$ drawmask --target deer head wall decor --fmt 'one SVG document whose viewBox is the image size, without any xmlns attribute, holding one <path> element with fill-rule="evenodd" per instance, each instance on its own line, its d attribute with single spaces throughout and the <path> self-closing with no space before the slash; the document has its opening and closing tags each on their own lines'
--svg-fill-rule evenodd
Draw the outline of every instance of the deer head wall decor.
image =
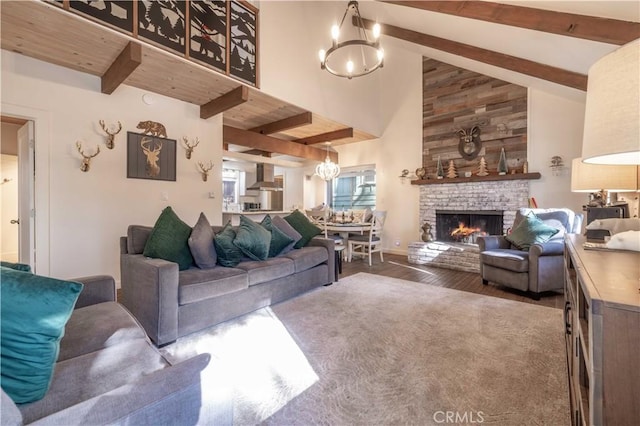
<svg viewBox="0 0 640 426">
<path fill-rule="evenodd" d="M 198 162 L 198 165 L 201 172 L 203 181 L 207 182 L 209 172 L 212 170 L 213 166 L 213 162 L 211 161 L 206 165 L 205 166 L 202 162 Z"/>
<path fill-rule="evenodd" d="M 480 134 L 480 127 L 474 126 L 468 130 L 462 129 L 459 130 L 455 133 L 459 136 L 458 150 L 462 157 L 467 160 L 471 160 L 475 159 L 478 155 L 480 151 L 481 147 Z"/>
<path fill-rule="evenodd" d="M 161 149 L 162 149 L 162 142 L 159 141 L 155 147 L 151 148 L 152 139 L 148 137 L 143 137 L 140 142 L 141 147 L 146 158 L 146 171 L 148 176 L 153 177 L 158 176 L 160 172 L 160 168 L 157 163 L 158 163 Z"/>
<path fill-rule="evenodd" d="M 104 120 L 99 120 L 100 125 L 107 135 L 107 139 L 105 143 L 108 149 L 113 149 L 114 147 L 114 137 L 122 130 L 122 126 L 120 121 L 118 121 L 118 128 L 116 131 L 112 132 L 105 126 L 105 124 Z"/>
<path fill-rule="evenodd" d="M 191 145 L 187 137 L 182 137 L 183 141 L 186 151 L 186 158 L 191 160 L 191 156 L 194 149 L 200 142 L 198 138 L 196 138 L 194 143 L 192 144 Z"/>
<path fill-rule="evenodd" d="M 83 172 L 88 172 L 90 169 L 91 159 L 96 156 L 100 153 L 100 149 L 99 145 L 98 145 L 95 153 L 90 155 L 85 154 L 79 141 L 77 141 L 76 144 L 77 149 L 80 154 L 81 154 L 83 158 L 80 169 Z"/>
</svg>

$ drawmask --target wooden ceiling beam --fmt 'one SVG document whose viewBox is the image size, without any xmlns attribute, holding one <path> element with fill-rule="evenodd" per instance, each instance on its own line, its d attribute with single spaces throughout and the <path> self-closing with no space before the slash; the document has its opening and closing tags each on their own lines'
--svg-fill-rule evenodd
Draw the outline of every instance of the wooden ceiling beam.
<svg viewBox="0 0 640 426">
<path fill-rule="evenodd" d="M 223 142 L 238 145 L 269 152 L 273 152 L 296 157 L 319 161 L 323 161 L 327 155 L 327 151 L 294 142 L 279 139 L 247 130 L 240 129 L 225 125 L 223 127 Z M 335 152 L 329 152 L 328 154 L 331 160 L 338 163 L 338 154 Z"/>
<path fill-rule="evenodd" d="M 276 133 L 288 130 L 302 126 L 312 124 L 312 112 L 305 112 L 297 115 L 250 129 L 251 131 L 267 135 Z"/>
<path fill-rule="evenodd" d="M 130 41 L 102 76 L 101 79 L 101 92 L 105 94 L 112 94 L 133 72 L 142 62 L 142 48 L 141 44 Z"/>
<path fill-rule="evenodd" d="M 380 23 L 382 33 L 389 36 L 467 58 L 534 77 L 553 82 L 562 85 L 585 91 L 587 87 L 587 75 L 582 74 L 497 52 L 445 39 L 403 28 Z M 364 26 L 370 30 L 375 23 L 371 20 L 363 18 Z M 354 19 L 353 25 L 358 26 Z"/>
<path fill-rule="evenodd" d="M 200 118 L 205 119 L 209 118 L 248 101 L 249 97 L 249 90 L 247 86 L 242 85 L 228 92 L 223 95 L 200 106 Z"/>
<path fill-rule="evenodd" d="M 386 1 L 382 2 L 408 7 L 494 23 L 577 38 L 619 45 L 625 44 L 640 37 L 640 23 L 613 19 L 539 9 L 492 2 L 476 1 Z"/>
<path fill-rule="evenodd" d="M 344 128 L 308 137 L 296 140 L 294 142 L 302 144 L 309 145 L 332 141 L 347 138 L 353 137 L 353 128 Z"/>
<path fill-rule="evenodd" d="M 241 151 L 241 153 L 250 155 L 254 155 L 266 157 L 271 157 L 272 155 L 272 153 L 271 152 L 255 149 L 250 149 L 252 150 Z"/>
</svg>

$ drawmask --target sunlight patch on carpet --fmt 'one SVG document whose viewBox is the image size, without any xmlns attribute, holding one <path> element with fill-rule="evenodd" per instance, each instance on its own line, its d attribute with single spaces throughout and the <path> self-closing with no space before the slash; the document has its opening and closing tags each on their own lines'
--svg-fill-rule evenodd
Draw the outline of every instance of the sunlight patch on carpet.
<svg viewBox="0 0 640 426">
<path fill-rule="evenodd" d="M 235 401 L 234 422 L 242 424 L 260 422 L 271 416 L 298 395 L 318 381 L 318 377 L 302 352 L 284 326 L 272 312 L 270 308 L 265 308 L 240 318 L 180 339 L 175 343 L 162 348 L 161 352 L 172 362 L 189 358 L 195 354 L 208 353 L 213 356 L 211 364 L 215 364 L 215 375 L 206 370 L 203 376 L 203 392 L 207 397 L 216 398 L 215 388 L 221 388 L 221 383 L 225 383 L 232 387 Z"/>
</svg>

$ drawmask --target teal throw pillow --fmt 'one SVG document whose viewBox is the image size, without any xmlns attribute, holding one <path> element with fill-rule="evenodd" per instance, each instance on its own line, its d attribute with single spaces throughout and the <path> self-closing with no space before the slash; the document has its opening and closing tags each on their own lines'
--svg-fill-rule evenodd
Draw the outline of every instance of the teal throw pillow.
<svg viewBox="0 0 640 426">
<path fill-rule="evenodd" d="M 144 248 L 143 255 L 147 257 L 164 259 L 178 264 L 180 270 L 185 270 L 192 266 L 194 262 L 188 243 L 192 230 L 190 226 L 183 222 L 170 207 L 166 207 L 157 220 L 151 232 Z"/>
<path fill-rule="evenodd" d="M 213 240 L 215 234 L 204 213 L 201 213 L 197 222 L 192 231 L 188 240 L 188 244 L 195 262 L 198 267 L 202 269 L 212 268 L 216 266 L 217 256 Z"/>
<path fill-rule="evenodd" d="M 16 404 L 33 402 L 42 399 L 49 388 L 59 350 L 60 341 L 64 334 L 65 326 L 71 315 L 78 297 L 84 286 L 80 283 L 54 279 L 8 268 L 0 267 L 1 278 L 0 291 L 0 321 L 2 325 L 0 332 L 0 385 Z"/>
<path fill-rule="evenodd" d="M 310 222 L 308 218 L 303 213 L 298 210 L 296 210 L 289 215 L 284 217 L 284 220 L 288 222 L 302 237 L 293 247 L 297 249 L 301 248 L 307 245 L 311 239 L 322 232 L 320 228 Z"/>
<path fill-rule="evenodd" d="M 31 270 L 31 266 L 27 264 L 17 263 L 2 261 L 1 260 L 0 265 L 0 266 L 9 268 L 25 272 L 32 272 Z"/>
<path fill-rule="evenodd" d="M 505 237 L 512 244 L 517 248 L 521 250 L 529 250 L 530 246 L 534 244 L 540 244 L 546 242 L 559 232 L 560 230 L 547 225 L 534 214 L 532 213 L 523 219 L 517 227 L 510 234 Z"/>
<path fill-rule="evenodd" d="M 261 225 L 255 222 L 243 215 L 240 215 L 240 223 L 236 233 L 236 237 L 233 242 L 246 256 L 254 260 L 266 260 L 269 254 L 271 237 L 271 233 Z"/>
<path fill-rule="evenodd" d="M 281 253 L 288 247 L 293 244 L 295 244 L 295 240 L 289 236 L 273 224 L 271 217 L 267 214 L 260 224 L 271 233 L 271 237 L 269 249 L 269 253 L 268 257 L 270 258 L 278 256 Z"/>
<path fill-rule="evenodd" d="M 230 267 L 234 267 L 239 264 L 243 257 L 243 253 L 239 248 L 235 246 L 233 242 L 236 237 L 236 233 L 230 223 L 228 223 L 223 230 L 216 234 L 214 238 L 214 244 L 217 255 L 217 261 L 221 266 Z"/>
</svg>

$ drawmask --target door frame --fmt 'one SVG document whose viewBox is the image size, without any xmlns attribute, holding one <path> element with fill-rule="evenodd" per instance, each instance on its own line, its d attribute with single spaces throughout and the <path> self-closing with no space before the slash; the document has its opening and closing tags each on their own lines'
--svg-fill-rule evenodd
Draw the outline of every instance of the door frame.
<svg viewBox="0 0 640 426">
<path fill-rule="evenodd" d="M 49 111 L 2 102 L 0 111 L 1 115 L 32 121 L 34 129 L 33 136 L 34 140 L 32 153 L 35 161 L 32 190 L 34 210 L 33 226 L 34 242 L 37 249 L 37 256 L 34 252 L 31 266 L 34 272 L 43 275 L 50 275 L 50 229 L 49 225 L 50 211 L 50 190 L 49 186 L 50 170 L 49 164 L 51 133 L 51 115 Z M 23 160 L 19 158 L 19 163 Z"/>
</svg>

